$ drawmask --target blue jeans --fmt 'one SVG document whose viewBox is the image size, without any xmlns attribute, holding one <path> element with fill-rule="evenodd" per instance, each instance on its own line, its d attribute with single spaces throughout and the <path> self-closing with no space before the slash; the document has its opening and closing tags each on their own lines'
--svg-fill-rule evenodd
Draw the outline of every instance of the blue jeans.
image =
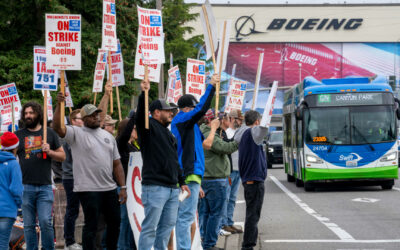
<svg viewBox="0 0 400 250">
<path fill-rule="evenodd" d="M 184 201 L 179 204 L 178 217 L 176 226 L 176 230 L 177 250 L 191 250 L 191 226 L 194 221 L 196 213 L 198 201 L 198 197 L 200 188 L 200 184 L 194 182 L 190 182 L 192 183 L 187 184 L 189 188 L 191 193 L 190 197 L 186 198 Z"/>
<path fill-rule="evenodd" d="M 126 204 L 121 204 L 120 208 L 121 212 L 120 234 L 119 236 L 118 243 L 118 250 L 130 250 L 134 249 L 136 250 L 133 233 L 131 227 L 129 220 L 127 208 Z M 120 191 L 120 188 L 118 188 L 118 191 Z"/>
<path fill-rule="evenodd" d="M 240 185 L 240 176 L 239 171 L 232 171 L 230 176 L 231 180 L 231 185 L 226 189 L 228 190 L 227 195 L 227 200 L 226 209 L 224 209 L 224 212 L 221 225 L 224 226 L 231 226 L 234 224 L 233 217 L 237 195 L 238 190 Z"/>
<path fill-rule="evenodd" d="M 154 246 L 154 250 L 166 249 L 170 236 L 172 230 L 176 224 L 179 202 L 178 197 L 179 193 L 179 189 L 153 185 L 143 185 L 141 198 L 144 207 L 145 217 L 142 223 L 142 228 L 139 239 L 138 249 L 143 250 L 149 250 Z"/>
<path fill-rule="evenodd" d="M 36 215 L 38 216 L 40 229 L 41 230 L 42 248 L 46 250 L 54 249 L 54 232 L 52 220 L 52 209 L 54 198 L 53 190 L 51 185 L 34 185 L 24 184 L 24 188 L 22 204 L 22 210 L 24 221 L 24 231 L 26 246 L 27 249 L 32 250 L 38 250 L 38 241 L 35 226 L 36 228 Z"/>
<path fill-rule="evenodd" d="M 218 235 L 221 219 L 223 212 L 223 207 L 226 199 L 226 195 L 227 183 L 226 179 L 218 179 L 214 180 L 203 180 L 202 184 L 202 188 L 206 196 L 201 200 L 200 205 L 200 210 L 199 212 L 201 233 L 203 240 L 202 244 L 204 249 L 210 248 L 216 245 L 218 239 Z"/>
<path fill-rule="evenodd" d="M 9 247 L 9 242 L 12 229 L 13 225 L 15 221 L 15 218 L 4 217 L 0 217 L 0 249 L 4 249 L 7 250 Z"/>
</svg>

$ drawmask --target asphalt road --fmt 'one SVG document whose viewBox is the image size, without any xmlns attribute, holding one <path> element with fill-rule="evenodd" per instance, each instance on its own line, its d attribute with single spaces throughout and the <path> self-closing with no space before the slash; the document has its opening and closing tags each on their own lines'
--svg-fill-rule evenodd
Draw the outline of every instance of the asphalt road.
<svg viewBox="0 0 400 250">
<path fill-rule="evenodd" d="M 323 249 L 348 250 L 364 249 L 373 250 L 383 249 L 388 250 L 400 250 L 400 181 L 396 181 L 393 190 L 382 190 L 379 186 L 365 187 L 346 187 L 336 186 L 320 188 L 313 192 L 305 192 L 303 188 L 296 187 L 294 183 L 288 183 L 282 166 L 274 165 L 274 169 L 269 169 L 263 208 L 259 225 L 259 243 L 255 249 L 282 250 L 294 249 L 299 250 L 319 250 Z M 227 249 L 240 249 L 241 235 L 234 235 L 227 237 L 219 237 L 218 246 Z M 240 187 L 234 217 L 235 222 L 240 224 L 244 222 L 245 214 L 245 206 L 242 189 Z"/>
</svg>

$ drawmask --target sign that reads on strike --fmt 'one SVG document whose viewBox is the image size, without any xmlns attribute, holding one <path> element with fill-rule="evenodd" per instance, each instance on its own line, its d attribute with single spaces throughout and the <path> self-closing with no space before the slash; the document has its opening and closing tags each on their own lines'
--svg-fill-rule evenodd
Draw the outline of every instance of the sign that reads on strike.
<svg viewBox="0 0 400 250">
<path fill-rule="evenodd" d="M 148 9 L 142 8 L 138 6 L 138 19 L 139 23 L 138 36 L 138 44 L 140 44 L 143 58 L 143 63 L 148 65 L 151 64 L 161 64 L 165 63 L 164 46 L 164 37 L 161 12 L 162 11 L 154 9 Z"/>
<path fill-rule="evenodd" d="M 46 14 L 46 45 L 47 63 L 47 67 L 51 69 L 66 70 L 81 70 L 81 15 L 53 14 Z"/>
<path fill-rule="evenodd" d="M 118 39 L 118 46 L 116 51 L 111 53 L 111 64 L 112 78 L 113 86 L 121 86 L 125 85 L 124 70 L 122 53 L 120 44 Z"/>
<path fill-rule="evenodd" d="M 231 82 L 229 89 L 229 92 L 225 109 L 225 113 L 229 113 L 232 109 L 237 109 L 242 110 L 244 99 L 244 97 L 246 92 L 247 82 L 242 80 L 234 79 Z"/>
<path fill-rule="evenodd" d="M 139 79 L 144 79 L 144 66 L 142 56 L 141 45 L 138 43 L 137 45 L 135 62 L 134 73 L 134 78 Z M 160 73 L 161 65 L 159 64 L 148 64 L 148 77 L 149 81 L 159 83 L 160 79 Z"/>
<path fill-rule="evenodd" d="M 20 120 L 20 113 L 22 108 L 16 87 L 15 83 L 10 83 L 5 85 L 0 86 L 0 101 L 1 127 L 1 131 L 3 132 L 8 131 L 8 126 L 13 123 L 12 122 L 12 104 L 13 102 L 14 110 L 14 120 L 17 125 L 19 118 Z"/>
<path fill-rule="evenodd" d="M 107 62 L 107 51 L 105 50 L 99 49 L 98 52 L 98 54 L 96 66 L 94 74 L 93 88 L 92 92 L 102 92 L 103 86 L 104 74 Z"/>
<path fill-rule="evenodd" d="M 115 0 L 103 0 L 103 12 L 102 33 L 102 49 L 104 49 L 112 51 L 117 51 L 117 44 L 116 23 L 116 11 Z"/>
<path fill-rule="evenodd" d="M 176 66 L 168 70 L 169 80 L 168 92 L 167 101 L 170 102 L 177 104 L 178 100 L 183 94 L 181 78 L 179 68 L 180 67 Z"/>
<path fill-rule="evenodd" d="M 58 72 L 57 70 L 53 69 L 48 69 L 46 66 L 46 48 L 41 46 L 34 46 L 34 66 L 33 64 L 34 71 L 33 82 L 34 86 L 34 90 L 50 90 L 55 91 L 57 90 Z"/>
<path fill-rule="evenodd" d="M 189 58 L 187 60 L 186 81 L 186 94 L 190 94 L 194 96 L 198 101 L 204 93 L 205 91 L 205 61 L 197 60 Z"/>
</svg>

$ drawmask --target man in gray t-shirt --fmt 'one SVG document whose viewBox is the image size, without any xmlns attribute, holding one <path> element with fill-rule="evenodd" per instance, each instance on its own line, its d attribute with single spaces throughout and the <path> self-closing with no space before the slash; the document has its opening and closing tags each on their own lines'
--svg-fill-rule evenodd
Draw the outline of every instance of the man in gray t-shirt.
<svg viewBox="0 0 400 250">
<path fill-rule="evenodd" d="M 126 195 L 125 177 L 117 147 L 116 142 L 112 135 L 100 128 L 100 114 L 101 110 L 91 104 L 85 105 L 81 110 L 80 114 L 84 123 L 84 127 L 71 126 L 61 127 L 60 107 L 60 103 L 65 101 L 65 96 L 60 92 L 57 96 L 57 103 L 56 110 L 54 114 L 54 130 L 70 145 L 73 159 L 74 192 L 77 192 L 80 201 L 83 209 L 85 220 L 82 236 L 82 243 L 83 249 L 94 249 L 97 226 L 101 212 L 104 216 L 108 230 L 106 239 L 107 249 L 116 249 L 119 235 L 120 215 L 120 203 L 126 203 Z M 117 186 L 113 178 L 115 178 L 121 188 L 119 195 L 117 193 Z"/>
</svg>

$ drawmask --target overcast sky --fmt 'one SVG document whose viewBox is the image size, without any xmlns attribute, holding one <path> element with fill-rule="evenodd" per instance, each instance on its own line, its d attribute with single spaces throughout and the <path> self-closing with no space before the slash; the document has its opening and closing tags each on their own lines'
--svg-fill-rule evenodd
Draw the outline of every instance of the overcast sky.
<svg viewBox="0 0 400 250">
<path fill-rule="evenodd" d="M 211 4 L 383 4 L 387 3 L 396 4 L 400 4 L 400 0 L 345 0 L 347 1 L 341 0 L 209 0 Z M 205 0 L 185 0 L 186 3 L 204 3 Z"/>
</svg>

